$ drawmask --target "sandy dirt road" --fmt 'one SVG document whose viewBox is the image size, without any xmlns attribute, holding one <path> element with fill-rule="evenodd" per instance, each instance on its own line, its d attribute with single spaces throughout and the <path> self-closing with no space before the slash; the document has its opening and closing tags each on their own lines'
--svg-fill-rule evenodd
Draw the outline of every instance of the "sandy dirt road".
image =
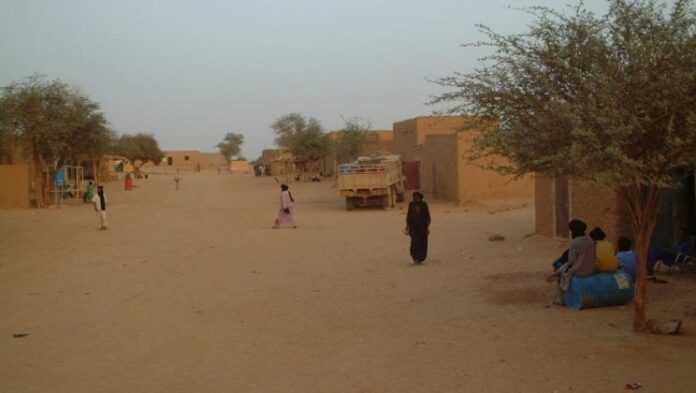
<svg viewBox="0 0 696 393">
<path fill-rule="evenodd" d="M 640 381 L 643 392 L 696 392 L 696 279 L 678 275 L 666 277 L 670 284 L 649 286 L 651 317 L 684 319 L 684 336 L 664 337 L 631 333 L 631 306 L 580 311 L 550 307 L 552 286 L 542 281 L 551 260 L 563 250 L 557 241 L 529 235 L 533 232 L 533 209 L 529 206 L 505 210 L 502 205 L 458 207 L 432 202 L 433 222 L 429 259 L 425 266 L 410 267 L 403 209 L 346 211 L 331 183 L 291 183 L 299 229 L 270 229 L 278 207 L 278 186 L 272 179 L 204 173 L 183 175 L 182 190 L 174 191 L 173 175 L 155 175 L 137 182 L 133 192 L 122 191 L 122 183 L 108 183 L 110 230 L 97 231 L 97 217 L 89 205 L 65 207 L 61 209 L 0 211 L 0 392 L 284 392 L 621 392 L 627 382 Z M 504 234 L 506 241 L 491 243 L 486 237 L 492 232 Z"/>
</svg>

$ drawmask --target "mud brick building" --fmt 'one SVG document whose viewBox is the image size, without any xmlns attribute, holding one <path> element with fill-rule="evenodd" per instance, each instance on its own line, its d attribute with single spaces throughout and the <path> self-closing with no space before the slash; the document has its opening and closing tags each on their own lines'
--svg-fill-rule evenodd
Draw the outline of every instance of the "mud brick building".
<svg viewBox="0 0 696 393">
<path fill-rule="evenodd" d="M 180 151 L 165 151 L 164 154 L 163 164 L 169 168 L 181 170 L 194 170 L 200 165 L 201 161 L 200 152 L 195 150 L 182 150 Z"/>
<path fill-rule="evenodd" d="M 576 218 L 585 221 L 590 229 L 598 225 L 606 232 L 610 241 L 615 242 L 621 235 L 632 239 L 632 230 L 627 208 L 625 204 L 617 193 L 607 187 L 562 177 L 551 178 L 542 176 L 535 176 L 535 229 L 537 234 L 558 238 L 569 238 L 567 224 L 571 219 Z M 684 229 L 693 232 L 696 228 L 696 188 L 694 187 L 696 176 L 691 175 L 681 178 L 681 187 L 671 190 L 665 191 L 660 200 L 657 224 L 652 244 L 668 247 L 673 246 L 679 230 Z"/>
<path fill-rule="evenodd" d="M 27 208 L 30 204 L 30 168 L 28 164 L 24 163 L 17 163 L 13 164 L 0 164 L 0 208 Z"/>
<path fill-rule="evenodd" d="M 437 199 L 452 201 L 460 204 L 505 199 L 531 199 L 534 195 L 534 183 L 531 176 L 515 179 L 481 167 L 482 162 L 471 162 L 467 157 L 467 153 L 472 147 L 475 130 L 463 132 L 468 118 L 461 116 L 423 116 L 397 122 L 393 124 L 394 140 L 394 153 L 403 157 L 408 189 L 419 189 Z"/>
<path fill-rule="evenodd" d="M 224 156 L 219 153 L 207 153 L 201 152 L 199 155 L 199 161 L 202 169 L 218 169 L 227 168 L 228 164 Z"/>
</svg>

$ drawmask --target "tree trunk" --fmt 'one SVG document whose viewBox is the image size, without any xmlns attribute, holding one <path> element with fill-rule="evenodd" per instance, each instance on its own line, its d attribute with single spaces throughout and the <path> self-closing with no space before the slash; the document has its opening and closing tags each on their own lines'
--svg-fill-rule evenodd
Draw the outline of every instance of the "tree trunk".
<svg viewBox="0 0 696 393">
<path fill-rule="evenodd" d="M 646 226 L 638 227 L 633 230 L 636 242 L 635 246 L 635 250 L 637 258 L 637 270 L 634 297 L 634 310 L 633 329 L 637 332 L 641 332 L 645 330 L 646 312 L 646 299 L 645 299 L 647 284 L 647 275 L 648 253 L 651 235 L 647 233 Z"/>
<path fill-rule="evenodd" d="M 142 162 L 138 165 L 135 165 L 135 163 L 133 160 L 134 172 L 135 178 L 139 179 L 142 178 L 141 169 L 141 167 L 147 163 L 149 161 L 140 161 Z"/>
<path fill-rule="evenodd" d="M 95 186 L 98 186 L 100 183 L 97 161 L 93 156 L 91 159 L 92 167 L 93 179 Z"/>
<path fill-rule="evenodd" d="M 633 327 L 635 332 L 644 332 L 646 327 L 646 296 L 648 255 L 653 233 L 656 225 L 656 217 L 659 200 L 663 191 L 654 186 L 645 187 L 637 185 L 633 185 L 622 191 L 626 203 L 629 209 L 635 242 L 635 250 L 637 258 L 637 270 L 634 297 L 634 314 Z"/>
<path fill-rule="evenodd" d="M 33 188 L 34 190 L 38 208 L 43 208 L 47 205 L 45 203 L 44 192 L 44 188 L 43 169 L 41 161 L 41 156 L 34 148 L 34 152 L 32 153 L 34 166 L 34 177 Z"/>
</svg>

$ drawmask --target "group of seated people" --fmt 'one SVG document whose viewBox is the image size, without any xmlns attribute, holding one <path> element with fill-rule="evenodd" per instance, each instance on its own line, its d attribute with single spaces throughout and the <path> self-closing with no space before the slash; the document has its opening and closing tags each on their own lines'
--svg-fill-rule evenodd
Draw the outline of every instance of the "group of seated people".
<svg viewBox="0 0 696 393">
<path fill-rule="evenodd" d="M 637 260 L 636 254 L 632 249 L 632 241 L 624 237 L 620 237 L 617 242 L 618 250 L 607 240 L 605 232 L 599 227 L 595 228 L 586 236 L 587 225 L 583 221 L 575 219 L 569 223 L 572 239 L 570 247 L 553 264 L 554 272 L 549 277 L 549 281 L 558 279 L 561 292 L 569 289 L 569 282 L 573 275 L 584 276 L 602 272 L 612 272 L 622 269 L 635 281 Z M 690 257 L 696 257 L 694 239 L 688 236 L 686 230 L 681 230 L 680 239 L 675 250 L 654 246 L 649 248 L 648 263 L 648 274 L 653 276 L 655 263 L 660 260 L 666 265 L 674 264 L 679 255 Z M 559 300 L 562 304 L 562 294 Z"/>
<path fill-rule="evenodd" d="M 552 265 L 556 273 L 565 265 L 584 276 L 596 272 L 613 272 L 621 268 L 635 279 L 636 263 L 636 256 L 632 248 L 632 241 L 624 237 L 620 237 L 617 242 L 618 250 L 606 239 L 606 234 L 600 227 L 596 227 L 590 232 L 589 236 L 585 234 L 587 226 L 582 220 L 572 220 L 569 224 L 573 241 L 570 248 L 565 251 Z M 574 254 L 571 262 L 571 250 Z"/>
</svg>

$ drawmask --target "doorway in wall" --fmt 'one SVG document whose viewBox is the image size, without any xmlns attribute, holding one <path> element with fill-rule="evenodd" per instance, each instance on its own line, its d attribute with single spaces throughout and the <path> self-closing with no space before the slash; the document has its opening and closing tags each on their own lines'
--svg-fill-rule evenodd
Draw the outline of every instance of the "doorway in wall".
<svg viewBox="0 0 696 393">
<path fill-rule="evenodd" d="M 411 161 L 409 162 L 404 162 L 403 170 L 406 178 L 407 188 L 409 190 L 416 190 L 420 189 L 419 172 L 420 174 L 420 161 Z"/>
</svg>

